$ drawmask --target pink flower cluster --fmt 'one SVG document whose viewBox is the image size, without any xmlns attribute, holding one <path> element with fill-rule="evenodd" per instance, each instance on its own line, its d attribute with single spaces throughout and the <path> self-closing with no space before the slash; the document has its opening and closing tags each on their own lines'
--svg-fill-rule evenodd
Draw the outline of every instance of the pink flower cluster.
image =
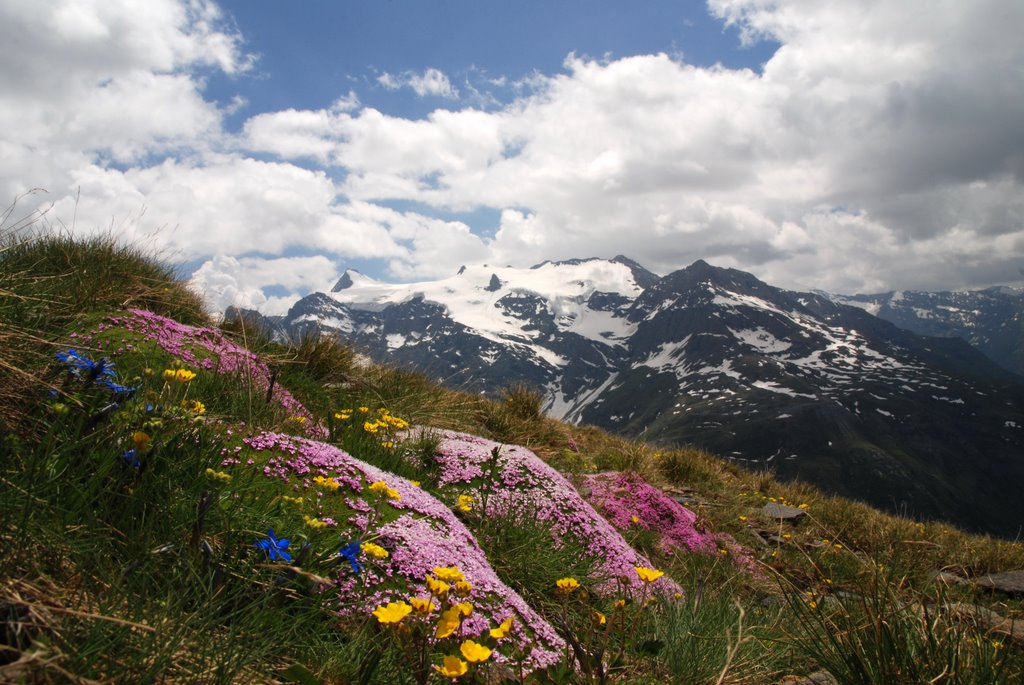
<svg viewBox="0 0 1024 685">
<path fill-rule="evenodd" d="M 265 393 L 270 387 L 271 373 L 269 368 L 257 355 L 229 340 L 219 330 L 208 327 L 196 327 L 182 324 L 172 319 L 144 310 L 129 310 L 126 315 L 108 317 L 107 324 L 100 324 L 96 330 L 101 331 L 118 326 L 141 335 L 156 343 L 169 354 L 193 367 L 249 379 L 260 393 Z M 289 415 L 305 419 L 303 425 L 307 435 L 319 438 L 326 437 L 326 429 L 316 421 L 310 412 L 284 388 L 276 383 L 271 396 Z"/>
<path fill-rule="evenodd" d="M 440 467 L 439 486 L 471 483 L 489 475 L 477 488 L 487 492 L 487 510 L 483 515 L 498 516 L 528 509 L 539 520 L 550 524 L 557 538 L 553 543 L 568 538 L 584 542 L 591 554 L 602 560 L 602 574 L 608 579 L 597 590 L 613 594 L 623 584 L 634 592 L 643 592 L 644 588 L 634 568 L 638 566 L 651 567 L 651 562 L 631 547 L 614 527 L 581 497 L 575 488 L 558 472 L 525 447 L 505 445 L 476 436 L 452 431 L 424 431 L 441 439 L 434 458 Z M 656 581 L 655 587 L 667 593 L 681 592 L 679 586 L 666 576 Z M 492 456 L 495 448 L 499 449 L 497 460 Z"/>
<path fill-rule="evenodd" d="M 398 517 L 374 530 L 363 530 L 358 534 L 389 550 L 389 557 L 366 567 L 358 576 L 344 570 L 338 580 L 338 591 L 344 597 L 362 596 L 360 606 L 343 607 L 341 612 L 360 612 L 368 614 L 379 604 L 429 595 L 425 582 L 426 575 L 438 566 L 457 566 L 474 586 L 469 599 L 475 605 L 474 614 L 465 621 L 460 629 L 464 637 L 474 637 L 514 615 L 518 627 L 509 638 L 527 655 L 525 665 L 530 669 L 547 667 L 557 662 L 564 649 L 564 643 L 553 628 L 516 593 L 499 579 L 473 535 L 444 504 L 409 481 L 361 461 L 329 444 L 278 433 L 264 432 L 243 439 L 244 445 L 254 453 L 272 453 L 262 470 L 265 476 L 281 480 L 300 490 L 313 489 L 316 476 L 335 480 L 341 487 L 337 492 L 323 497 L 320 504 L 336 502 L 338 519 L 343 521 L 346 511 L 360 511 L 348 520 L 350 525 L 368 521 L 367 485 L 382 480 L 400 496 L 387 504 L 402 512 Z"/>
<path fill-rule="evenodd" d="M 667 552 L 682 548 L 686 551 L 713 554 L 720 548 L 727 549 L 733 562 L 751 572 L 756 573 L 751 555 L 730 536 L 724 533 L 717 534 L 701 530 L 697 523 L 697 515 L 649 483 L 640 474 L 625 472 L 612 472 L 585 476 L 585 485 L 590 492 L 590 500 L 617 529 L 624 530 L 639 527 L 658 532 L 663 550 Z M 633 522 L 634 515 L 638 521 Z"/>
</svg>

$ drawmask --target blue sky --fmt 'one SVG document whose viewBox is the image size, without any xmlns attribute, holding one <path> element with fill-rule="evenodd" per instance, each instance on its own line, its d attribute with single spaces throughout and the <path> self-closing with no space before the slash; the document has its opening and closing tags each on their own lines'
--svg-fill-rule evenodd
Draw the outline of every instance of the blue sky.
<svg viewBox="0 0 1024 685">
<path fill-rule="evenodd" d="M 700 260 L 746 270 L 777 286 L 848 293 L 904 289 L 976 288 L 1021 282 L 1024 253 L 1024 6 L 1017 0 L 936 3 L 932 0 L 782 0 L 485 2 L 479 1 L 281 2 L 265 0 L 0 0 L 0 195 L 17 204 L 12 218 L 44 210 L 37 227 L 85 234 L 102 231 L 145 244 L 181 267 L 215 310 L 234 303 L 278 314 L 309 291 L 327 289 L 347 267 L 387 280 L 412 281 L 447 276 L 470 262 L 527 266 L 546 260 L 624 254 L 662 274 Z"/>
<path fill-rule="evenodd" d="M 778 45 L 770 39 L 742 47 L 738 30 L 709 15 L 704 2 L 655 0 L 636 2 L 584 0 L 509 2 L 452 1 L 430 2 L 337 2 L 325 1 L 290 3 L 262 0 L 233 0 L 220 3 L 245 38 L 245 49 L 259 53 L 259 65 L 248 79 L 216 80 L 210 92 L 215 96 L 229 99 L 240 90 L 254 111 L 325 107 L 351 88 L 359 92 L 362 102 L 382 110 L 412 117 L 424 116 L 439 104 L 436 98 L 418 99 L 409 90 L 389 91 L 376 82 L 381 73 L 422 72 L 426 66 L 443 71 L 458 89 L 465 82 L 505 103 L 515 98 L 513 83 L 527 79 L 532 73 L 557 74 L 569 54 L 614 58 L 663 52 L 680 56 L 689 63 L 704 66 L 720 63 L 728 67 L 759 69 Z M 507 79 L 507 86 L 495 85 L 495 79 Z"/>
</svg>

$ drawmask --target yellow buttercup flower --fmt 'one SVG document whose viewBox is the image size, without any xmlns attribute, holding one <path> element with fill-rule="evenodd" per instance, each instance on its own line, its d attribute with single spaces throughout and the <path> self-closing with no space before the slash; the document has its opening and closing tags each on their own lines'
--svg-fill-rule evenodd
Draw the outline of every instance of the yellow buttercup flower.
<svg viewBox="0 0 1024 685">
<path fill-rule="evenodd" d="M 607 621 L 606 616 L 602 613 L 598 611 L 594 611 L 592 615 L 592 620 L 595 626 L 602 626 L 606 625 Z"/>
<path fill-rule="evenodd" d="M 412 597 L 409 601 L 415 611 L 419 614 L 425 615 L 434 611 L 437 607 L 429 598 L 425 599 L 422 598 Z"/>
<path fill-rule="evenodd" d="M 461 622 L 461 616 L 459 608 L 456 605 L 443 611 L 435 629 L 435 638 L 442 639 L 450 636 L 459 626 Z"/>
<path fill-rule="evenodd" d="M 431 594 L 439 598 L 442 598 L 446 596 L 450 589 L 450 585 L 444 582 L 430 576 L 427 576 L 426 581 L 427 586 Z"/>
<path fill-rule="evenodd" d="M 168 381 L 172 381 L 176 379 L 177 374 L 176 370 L 172 369 L 167 369 L 162 372 L 162 376 L 163 380 Z"/>
<path fill-rule="evenodd" d="M 473 502 L 473 497 L 466 495 L 460 495 L 458 498 L 458 505 L 459 509 L 465 512 L 471 511 Z"/>
<path fill-rule="evenodd" d="M 433 574 L 439 579 L 450 583 L 454 583 L 465 580 L 464 574 L 456 567 L 439 567 L 441 566 L 433 568 Z"/>
<path fill-rule="evenodd" d="M 392 602 L 385 606 L 383 605 L 379 606 L 372 612 L 381 624 L 399 624 L 412 610 L 412 606 L 404 602 Z"/>
<path fill-rule="evenodd" d="M 379 559 L 383 559 L 388 558 L 389 552 L 382 547 L 373 543 L 362 543 L 361 548 L 362 552 L 369 556 Z"/>
<path fill-rule="evenodd" d="M 556 585 L 559 591 L 563 593 L 568 594 L 579 588 L 580 584 L 576 579 L 569 577 L 556 580 Z"/>
<path fill-rule="evenodd" d="M 304 516 L 304 521 L 306 525 L 314 529 L 314 530 L 318 530 L 327 527 L 327 523 L 319 519 L 308 516 Z"/>
<path fill-rule="evenodd" d="M 331 492 L 336 491 L 340 488 L 340 484 L 336 480 L 322 476 L 315 476 L 312 480 L 316 485 L 325 490 Z"/>
<path fill-rule="evenodd" d="M 659 578 L 664 575 L 663 571 L 653 569 L 645 567 L 636 566 L 635 570 L 640 580 L 646 583 L 651 583 L 655 581 Z"/>
<path fill-rule="evenodd" d="M 503 621 L 498 627 L 490 630 L 489 634 L 492 639 L 500 640 L 506 637 L 510 631 L 513 623 L 513 617 L 510 616 Z"/>
<path fill-rule="evenodd" d="M 357 408 L 359 412 L 364 414 L 368 412 L 369 408 L 365 406 L 361 406 Z"/>
<path fill-rule="evenodd" d="M 377 481 L 368 485 L 368 489 L 373 492 L 384 494 L 387 498 L 398 502 L 401 499 L 400 494 L 389 486 L 383 481 Z"/>
<path fill-rule="evenodd" d="M 175 374 L 175 379 L 179 382 L 183 383 L 188 382 L 192 380 L 196 377 L 196 373 L 186 369 L 178 369 Z"/>
<path fill-rule="evenodd" d="M 455 588 L 456 592 L 460 597 L 464 597 L 470 594 L 473 588 L 473 584 L 468 581 L 459 581 L 455 583 Z"/>
<path fill-rule="evenodd" d="M 465 640 L 460 647 L 460 651 L 465 659 L 469 662 L 478 663 L 485 661 L 491 656 L 492 650 L 472 640 Z"/>
<path fill-rule="evenodd" d="M 206 409 L 202 402 L 195 400 L 182 400 L 181 407 L 187 410 L 197 414 L 205 413 Z"/>
<path fill-rule="evenodd" d="M 352 411 L 347 409 L 339 411 L 334 414 L 334 418 L 338 420 L 345 421 L 349 420 L 352 415 Z"/>
<path fill-rule="evenodd" d="M 303 497 L 293 497 L 285 495 L 281 497 L 283 501 L 301 508 L 304 502 Z"/>
<path fill-rule="evenodd" d="M 151 438 L 147 433 L 140 431 L 133 432 L 132 439 L 133 443 L 138 452 L 143 453 L 149 450 L 151 443 Z"/>
<path fill-rule="evenodd" d="M 458 607 L 460 614 L 464 617 L 469 617 L 473 613 L 474 607 L 473 603 L 467 602 L 462 602 L 453 606 Z"/>
<path fill-rule="evenodd" d="M 443 676 L 447 678 L 457 678 L 465 674 L 468 669 L 468 665 L 456 656 L 449 655 L 444 657 L 442 666 L 438 666 L 434 665 L 433 668 L 439 672 Z"/>
</svg>

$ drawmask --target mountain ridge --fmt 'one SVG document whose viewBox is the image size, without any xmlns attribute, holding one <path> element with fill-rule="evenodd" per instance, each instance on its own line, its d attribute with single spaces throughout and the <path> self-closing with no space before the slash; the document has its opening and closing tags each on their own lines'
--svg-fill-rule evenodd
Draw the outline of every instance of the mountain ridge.
<svg viewBox="0 0 1024 685">
<path fill-rule="evenodd" d="M 531 269 L 486 266 L 466 267 L 450 278 L 411 284 L 385 284 L 347 270 L 345 288 L 302 298 L 278 324 L 291 336 L 315 331 L 333 334 L 376 359 L 409 365 L 464 389 L 493 394 L 517 381 L 539 389 L 551 415 L 665 445 L 695 444 L 755 468 L 772 468 L 782 477 L 806 479 L 839 494 L 864 499 L 881 508 L 952 520 L 969 528 L 1014 536 L 1024 523 L 1019 506 L 999 485 L 1024 483 L 1024 390 L 1021 379 L 959 339 L 918 336 L 859 308 L 817 293 L 800 293 L 775 288 L 740 270 L 718 268 L 702 260 L 659 278 L 628 258 L 542 262 Z"/>
</svg>

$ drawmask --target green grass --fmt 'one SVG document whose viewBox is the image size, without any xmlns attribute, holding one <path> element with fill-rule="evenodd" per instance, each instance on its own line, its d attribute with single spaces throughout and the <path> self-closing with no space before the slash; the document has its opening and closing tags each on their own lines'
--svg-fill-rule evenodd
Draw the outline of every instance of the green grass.
<svg viewBox="0 0 1024 685">
<path fill-rule="evenodd" d="M 0 640 L 0 682 L 351 683 L 442 682 L 441 676 L 410 668 L 410 646 L 368 617 L 339 619 L 337 597 L 319 585 L 335 571 L 336 560 L 314 550 L 297 570 L 270 563 L 254 544 L 269 528 L 301 529 L 301 514 L 284 504 L 280 487 L 253 468 L 232 469 L 230 485 L 221 480 L 223 452 L 240 444 L 224 427 L 239 424 L 288 432 L 302 428 L 249 377 L 201 373 L 189 386 L 162 381 L 161 372 L 175 363 L 159 346 L 118 330 L 76 347 L 93 361 L 131 343 L 133 350 L 115 355 L 118 382 L 141 387 L 132 400 L 118 399 L 87 375 L 74 378 L 53 356 L 75 344 L 71 336 L 126 308 L 146 308 L 196 326 L 208 324 L 198 297 L 181 284 L 173 268 L 109 237 L 31 236 L 22 228 L 0 234 Z M 665 552 L 653 531 L 624 531 L 626 538 L 683 587 L 683 596 L 619 606 L 589 590 L 602 583 L 584 540 L 552 546 L 552 532 L 526 505 L 500 518 L 460 514 L 501 578 L 574 644 L 562 665 L 527 678 L 527 682 L 757 684 L 825 668 L 844 683 L 1014 683 L 1024 678 L 1024 649 L 961 609 L 976 604 L 1011 619 L 1024 620 L 1022 600 L 934 582 L 934 572 L 945 569 L 967 577 L 1024 566 L 1022 545 L 963 533 L 949 526 L 890 516 L 798 483 L 779 483 L 768 473 L 751 473 L 698 450 L 652 446 L 545 418 L 536 392 L 514 385 L 496 402 L 438 387 L 422 375 L 405 369 L 358 364 L 352 351 L 332 339 L 313 337 L 285 346 L 235 324 L 224 331 L 268 361 L 277 386 L 289 389 L 327 427 L 333 443 L 386 471 L 421 482 L 425 491 L 437 493 L 432 455 L 437 443 L 430 436 L 389 447 L 400 429 L 369 434 L 362 425 L 387 411 L 416 425 L 454 428 L 529 447 L 569 475 L 610 469 L 638 471 L 654 483 L 692 492 L 700 526 L 728 533 L 752 552 L 756 572 L 741 571 L 727 557 Z M 808 516 L 796 525 L 766 519 L 759 510 L 769 499 L 807 505 Z M 293 535 L 294 552 L 306 541 L 321 550 L 336 544 L 327 533 L 308 530 Z M 556 579 L 578 577 L 583 590 L 570 596 L 555 592 Z M 494 669 L 493 681 L 520 682 L 515 672 Z M 194 398 L 207 405 L 202 416 L 180 405 Z"/>
</svg>

